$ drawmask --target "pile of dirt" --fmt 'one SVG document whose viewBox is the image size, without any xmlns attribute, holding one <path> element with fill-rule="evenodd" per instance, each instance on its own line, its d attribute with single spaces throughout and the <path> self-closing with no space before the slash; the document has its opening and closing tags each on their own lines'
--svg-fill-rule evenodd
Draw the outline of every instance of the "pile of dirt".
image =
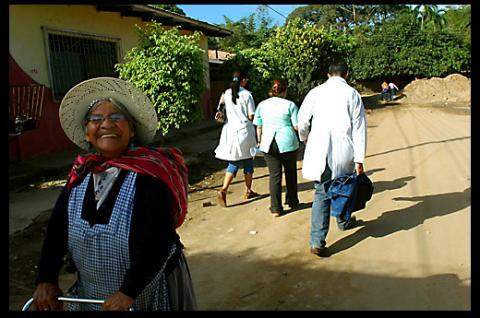
<svg viewBox="0 0 480 318">
<path fill-rule="evenodd" d="M 451 104 L 463 103 L 471 105 L 471 80 L 463 75 L 457 74 L 452 74 L 443 78 L 433 77 L 429 79 L 417 79 L 405 86 L 401 93 L 404 95 L 403 102 L 412 104 L 417 103 L 428 104 L 433 103 L 446 105 Z"/>
</svg>

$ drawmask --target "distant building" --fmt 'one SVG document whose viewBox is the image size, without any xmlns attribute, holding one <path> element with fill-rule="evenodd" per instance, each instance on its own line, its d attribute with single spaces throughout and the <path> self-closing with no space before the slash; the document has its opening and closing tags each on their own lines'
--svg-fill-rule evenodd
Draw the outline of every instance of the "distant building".
<svg viewBox="0 0 480 318">
<path fill-rule="evenodd" d="M 208 49 L 208 55 L 209 63 L 220 63 L 220 64 L 229 59 L 233 58 L 235 55 L 235 53 L 231 53 L 229 52 L 223 51 L 216 49 Z"/>
<path fill-rule="evenodd" d="M 215 49 L 209 49 L 208 53 L 210 76 L 210 111 L 211 109 L 210 117 L 213 117 L 220 97 L 225 88 L 226 83 L 226 79 L 230 75 L 222 74 L 222 69 L 221 67 L 224 62 L 234 57 L 235 53 L 228 52 Z"/>
</svg>

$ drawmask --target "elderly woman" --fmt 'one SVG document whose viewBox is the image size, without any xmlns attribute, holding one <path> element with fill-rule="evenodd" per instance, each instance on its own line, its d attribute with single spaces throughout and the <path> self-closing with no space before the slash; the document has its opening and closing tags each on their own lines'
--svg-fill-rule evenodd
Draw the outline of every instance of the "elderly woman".
<svg viewBox="0 0 480 318">
<path fill-rule="evenodd" d="M 269 93 L 271 97 L 261 102 L 257 107 L 253 123 L 257 126 L 257 137 L 259 145 L 259 149 L 265 154 L 264 158 L 267 164 L 269 170 L 270 210 L 274 217 L 278 217 L 284 212 L 281 199 L 282 166 L 284 170 L 286 182 L 286 199 L 285 203 L 291 208 L 297 207 L 299 203 L 297 191 L 297 175 L 296 162 L 299 145 L 297 134 L 297 119 L 298 107 L 291 101 L 286 99 L 287 89 L 287 83 L 283 80 L 274 80 Z"/>
<path fill-rule="evenodd" d="M 252 153 L 256 145 L 255 129 L 252 123 L 255 111 L 255 106 L 253 98 L 250 92 L 244 88 L 247 84 L 248 78 L 239 71 L 235 71 L 230 84 L 230 88 L 226 90 L 222 96 L 225 104 L 225 115 L 217 112 L 216 118 L 226 115 L 225 123 L 222 128 L 219 144 L 215 150 L 216 158 L 227 161 L 228 163 L 222 188 L 217 192 L 218 201 L 221 206 L 226 207 L 226 199 L 227 191 L 241 166 L 244 171 L 244 178 L 246 189 L 244 195 L 245 199 L 255 198 L 259 195 L 251 189 L 252 185 L 254 168 L 253 165 L 253 157 Z"/>
<path fill-rule="evenodd" d="M 196 310 L 196 302 L 188 267 L 176 229 L 184 222 L 187 206 L 187 170 L 179 151 L 175 149 L 141 147 L 152 141 L 157 128 L 156 113 L 149 99 L 140 90 L 129 83 L 115 78 L 103 77 L 85 81 L 72 88 L 64 97 L 59 109 L 61 125 L 67 136 L 80 147 L 91 152 L 76 158 L 66 186 L 60 194 L 49 221 L 39 264 L 34 302 L 38 310 L 63 310 L 63 304 L 57 298 L 63 293 L 57 282 L 64 255 L 70 253 L 78 273 L 77 282 L 69 289 L 69 295 L 84 298 L 105 300 L 104 305 L 90 304 L 70 304 L 70 310 Z"/>
</svg>

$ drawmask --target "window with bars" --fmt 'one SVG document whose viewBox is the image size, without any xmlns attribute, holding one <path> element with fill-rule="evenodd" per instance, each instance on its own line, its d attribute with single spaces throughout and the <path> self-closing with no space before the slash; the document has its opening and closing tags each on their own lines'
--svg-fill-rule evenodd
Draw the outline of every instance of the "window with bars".
<svg viewBox="0 0 480 318">
<path fill-rule="evenodd" d="M 118 63 L 119 47 L 119 39 L 112 38 L 104 36 L 90 35 L 86 35 L 62 31 L 58 31 L 46 30 L 46 35 L 48 50 L 48 58 L 51 77 L 53 94 L 56 101 L 61 100 L 68 90 L 80 82 L 94 77 L 105 76 L 118 77 L 113 66 Z"/>
</svg>

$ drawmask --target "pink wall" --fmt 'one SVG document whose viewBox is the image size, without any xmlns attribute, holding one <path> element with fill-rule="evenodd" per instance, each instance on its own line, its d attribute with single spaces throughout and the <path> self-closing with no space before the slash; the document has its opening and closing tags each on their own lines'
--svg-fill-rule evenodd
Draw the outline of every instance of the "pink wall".
<svg viewBox="0 0 480 318">
<path fill-rule="evenodd" d="M 58 113 L 59 103 L 54 102 L 52 98 L 52 93 L 51 89 L 47 87 L 45 91 L 45 97 L 39 129 L 26 131 L 19 136 L 9 136 L 9 156 L 10 160 L 26 160 L 31 159 L 37 156 L 69 149 L 76 147 L 65 135 L 60 125 Z M 38 84 L 27 74 L 20 68 L 11 55 L 9 55 L 9 85 L 19 85 Z"/>
</svg>

